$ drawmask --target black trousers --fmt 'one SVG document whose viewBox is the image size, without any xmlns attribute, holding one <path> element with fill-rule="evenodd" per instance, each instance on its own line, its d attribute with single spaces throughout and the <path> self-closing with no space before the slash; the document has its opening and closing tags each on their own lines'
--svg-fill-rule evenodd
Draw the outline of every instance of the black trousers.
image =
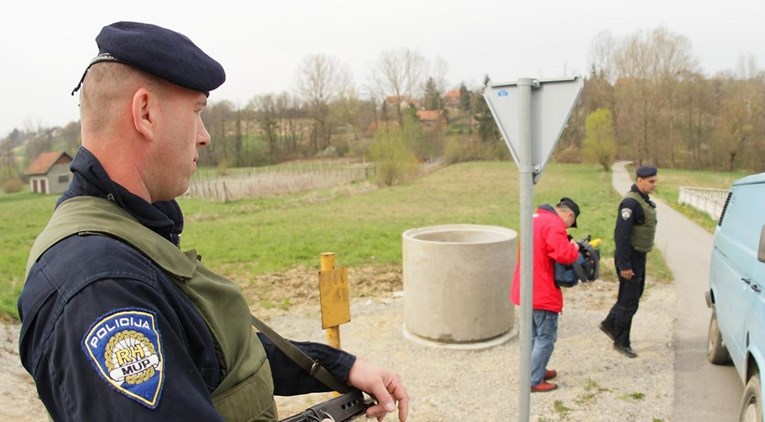
<svg viewBox="0 0 765 422">
<path fill-rule="evenodd" d="M 631 259 L 634 276 L 629 280 L 625 279 L 620 276 L 620 269 L 616 268 L 619 281 L 619 288 L 617 300 L 610 311 L 603 323 L 610 332 L 614 335 L 615 343 L 620 346 L 631 347 L 630 333 L 633 318 L 638 309 L 640 299 L 643 293 L 645 286 L 645 277 L 646 253 L 633 252 Z"/>
</svg>

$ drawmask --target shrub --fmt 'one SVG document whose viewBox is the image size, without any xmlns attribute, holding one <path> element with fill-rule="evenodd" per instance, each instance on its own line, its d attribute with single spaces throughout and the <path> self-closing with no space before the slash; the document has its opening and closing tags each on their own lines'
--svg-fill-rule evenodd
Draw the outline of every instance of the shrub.
<svg viewBox="0 0 765 422">
<path fill-rule="evenodd" d="M 17 193 L 23 190 L 25 185 L 21 180 L 17 179 L 8 179 L 2 183 L 2 190 L 6 193 Z"/>
<path fill-rule="evenodd" d="M 555 155 L 556 162 L 563 163 L 582 163 L 582 158 L 579 150 L 575 145 L 571 145 L 561 150 Z"/>
<path fill-rule="evenodd" d="M 369 154 L 371 161 L 375 162 L 376 170 L 376 176 L 380 185 L 389 186 L 402 182 L 411 176 L 417 168 L 415 155 L 407 145 L 407 141 L 405 137 L 405 133 L 397 127 L 379 129 L 375 134 L 374 140 L 370 147 Z"/>
</svg>

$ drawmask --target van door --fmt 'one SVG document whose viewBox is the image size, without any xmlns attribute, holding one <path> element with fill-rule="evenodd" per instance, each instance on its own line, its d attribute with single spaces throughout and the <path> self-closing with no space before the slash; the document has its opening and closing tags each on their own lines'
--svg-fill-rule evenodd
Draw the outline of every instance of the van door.
<svg viewBox="0 0 765 422">
<path fill-rule="evenodd" d="M 721 223 L 717 228 L 715 236 L 710 277 L 715 298 L 717 319 L 725 343 L 739 373 L 743 376 L 747 346 L 748 316 L 759 299 L 758 289 L 763 289 L 762 281 L 753 280 L 753 261 L 759 263 L 755 258 L 759 243 L 759 230 L 765 218 L 765 206 L 759 203 L 764 201 L 756 198 L 765 198 L 765 195 L 754 193 L 754 189 L 763 185 L 734 185 L 729 202 Z"/>
<path fill-rule="evenodd" d="M 750 278 L 748 285 L 750 289 L 749 295 L 753 297 L 753 302 L 752 307 L 746 312 L 745 319 L 747 324 L 746 331 L 748 338 L 748 345 L 747 350 L 754 358 L 757 362 L 761 373 L 765 368 L 762 366 L 765 361 L 765 241 L 765 216 L 760 218 L 759 223 L 759 229 L 752 231 L 759 235 L 752 255 L 749 260 L 750 264 L 744 271 Z M 765 214 L 764 210 L 760 209 L 760 214 Z"/>
</svg>

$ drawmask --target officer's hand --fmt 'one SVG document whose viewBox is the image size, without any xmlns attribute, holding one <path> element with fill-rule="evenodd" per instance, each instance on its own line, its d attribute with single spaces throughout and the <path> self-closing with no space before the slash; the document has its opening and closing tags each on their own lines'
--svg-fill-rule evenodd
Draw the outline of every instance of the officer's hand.
<svg viewBox="0 0 765 422">
<path fill-rule="evenodd" d="M 409 398 L 404 386 L 396 372 L 375 366 L 358 358 L 349 372 L 348 380 L 349 384 L 371 395 L 377 403 L 366 410 L 366 418 L 376 418 L 381 422 L 389 412 L 394 412 L 398 403 L 398 421 L 405 422 L 408 415 L 408 404 Z"/>
<path fill-rule="evenodd" d="M 633 270 L 629 269 L 627 270 L 621 270 L 620 273 L 621 277 L 625 279 L 630 280 L 633 278 L 634 274 Z"/>
</svg>

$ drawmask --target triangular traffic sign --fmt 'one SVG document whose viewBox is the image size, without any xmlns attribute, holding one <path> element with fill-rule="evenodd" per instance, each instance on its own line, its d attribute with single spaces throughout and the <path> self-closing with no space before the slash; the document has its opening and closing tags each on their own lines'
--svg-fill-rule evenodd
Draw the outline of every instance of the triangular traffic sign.
<svg viewBox="0 0 765 422">
<path fill-rule="evenodd" d="M 571 78 L 544 80 L 533 80 L 531 95 L 531 132 L 532 164 L 534 168 L 534 183 L 538 182 L 542 170 L 548 161 L 553 150 L 556 145 L 583 88 L 583 80 L 580 76 Z M 519 134 L 519 117 L 518 90 L 517 83 L 499 83 L 488 86 L 484 91 L 484 97 L 495 120 L 516 163 L 520 166 L 518 154 L 522 140 Z"/>
</svg>

